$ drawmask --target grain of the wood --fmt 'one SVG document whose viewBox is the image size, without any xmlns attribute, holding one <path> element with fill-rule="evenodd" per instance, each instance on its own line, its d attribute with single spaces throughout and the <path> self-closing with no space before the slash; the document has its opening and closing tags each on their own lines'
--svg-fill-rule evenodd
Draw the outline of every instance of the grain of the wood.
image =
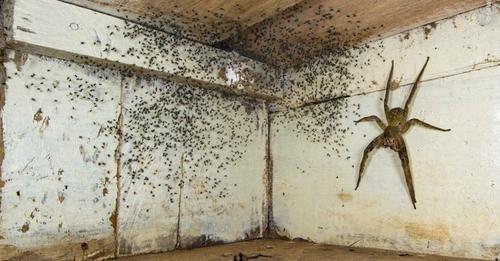
<svg viewBox="0 0 500 261">
<path fill-rule="evenodd" d="M 454 0 L 442 1 L 425 0 L 421 1 L 389 0 L 376 1 L 366 0 L 310 0 L 299 4 L 296 8 L 292 8 L 252 27 L 236 39 L 237 42 L 243 42 L 241 49 L 251 57 L 255 57 L 272 64 L 296 64 L 318 53 L 324 54 L 320 50 L 338 45 L 362 42 L 379 39 L 464 12 L 486 5 L 485 0 L 470 0 L 458 1 Z"/>
<path fill-rule="evenodd" d="M 280 102 L 283 106 L 296 107 L 315 102 L 346 96 L 358 95 L 384 89 L 389 70 L 391 60 L 395 61 L 394 79 L 400 87 L 413 83 L 427 55 L 431 58 L 421 81 L 426 81 L 465 73 L 495 66 L 500 64 L 500 35 L 498 31 L 500 24 L 500 19 L 493 19 L 490 23 L 482 25 L 478 19 L 488 15 L 488 8 L 481 8 L 451 18 L 436 22 L 433 27 L 428 26 L 415 29 L 370 43 L 364 50 L 350 49 L 350 53 L 357 53 L 356 58 L 341 62 L 337 62 L 344 59 L 333 54 L 310 61 L 298 70 L 290 71 L 290 78 L 292 83 L 285 92 L 285 98 Z M 500 4 L 495 4 L 493 17 L 499 18 Z M 328 76 L 324 71 L 334 73 Z M 340 66 L 343 70 L 334 70 Z"/>
<path fill-rule="evenodd" d="M 62 0 L 62 1 L 82 6 L 106 13 L 129 19 L 139 16 L 145 18 L 138 22 L 144 22 L 151 11 L 164 15 L 163 19 L 168 19 L 176 14 L 182 13 L 192 15 L 185 18 L 184 23 L 196 22 L 201 19 L 203 22 L 206 15 L 216 27 L 218 22 L 233 21 L 244 26 L 251 26 L 282 11 L 287 8 L 301 1 L 302 0 L 256 0 L 252 1 L 246 0 L 229 1 L 217 0 L 200 1 L 194 0 L 156 1 L 157 0 L 126 1 L 114 0 L 110 1 L 96 0 Z M 226 37 L 222 35 L 217 40 L 222 40 Z M 203 35 L 199 35 L 199 39 L 203 39 Z M 168 31 L 170 28 L 162 28 Z"/>
<path fill-rule="evenodd" d="M 196 81 L 208 88 L 217 88 L 228 92 L 239 93 L 266 99 L 275 99 L 281 97 L 279 74 L 267 65 L 252 61 L 235 53 L 226 52 L 186 40 L 181 39 L 165 33 L 130 23 L 108 15 L 102 14 L 77 6 L 57 1 L 43 0 L 17 0 L 14 4 L 13 20 L 10 26 L 12 33 L 8 38 L 9 47 L 23 49 L 27 51 L 56 56 L 62 58 L 84 60 L 90 58 L 97 61 L 111 61 L 128 68 L 134 68 L 143 69 L 158 76 L 175 77 Z M 221 76 L 221 71 L 229 73 Z"/>
</svg>

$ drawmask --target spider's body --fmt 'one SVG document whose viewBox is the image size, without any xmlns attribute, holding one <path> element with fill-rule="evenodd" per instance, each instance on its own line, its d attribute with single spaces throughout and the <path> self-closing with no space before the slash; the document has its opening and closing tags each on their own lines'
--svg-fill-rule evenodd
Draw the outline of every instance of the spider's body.
<svg viewBox="0 0 500 261">
<path fill-rule="evenodd" d="M 413 86 L 409 97 L 404 108 L 397 107 L 389 110 L 388 102 L 389 98 L 390 86 L 394 64 L 392 61 L 388 82 L 387 80 L 384 104 L 384 108 L 386 119 L 388 124 L 386 125 L 381 119 L 374 115 L 363 118 L 355 122 L 358 123 L 364 121 L 375 121 L 384 132 L 373 140 L 365 149 L 360 166 L 358 180 L 357 179 L 356 190 L 359 186 L 361 179 L 369 153 L 375 149 L 382 147 L 389 148 L 397 152 L 398 152 L 404 172 L 406 181 L 414 209 L 416 208 L 415 204 L 416 202 L 414 189 L 412 180 L 408 155 L 406 148 L 405 142 L 402 135 L 407 132 L 412 125 L 419 125 L 426 128 L 443 131 L 448 131 L 451 129 L 442 129 L 429 124 L 417 119 L 406 120 L 408 119 L 409 106 L 414 95 L 419 82 L 422 75 L 428 62 L 429 58 L 428 57 Z"/>
</svg>

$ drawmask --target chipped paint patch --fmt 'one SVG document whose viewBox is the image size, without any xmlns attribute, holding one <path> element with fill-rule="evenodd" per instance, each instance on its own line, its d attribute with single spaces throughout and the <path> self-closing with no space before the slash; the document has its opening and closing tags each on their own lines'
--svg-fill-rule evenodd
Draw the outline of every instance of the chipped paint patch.
<svg viewBox="0 0 500 261">
<path fill-rule="evenodd" d="M 116 83 L 120 81 L 121 75 L 107 69 L 79 64 L 33 55 L 19 56 L 19 52 L 9 52 L 5 65 L 8 77 L 6 84 L 6 101 L 3 111 L 3 131 L 5 142 L 5 159 L 2 168 L 2 180 L 6 181 L 2 189 L 2 197 L 0 230 L 4 238 L 0 244 L 14 247 L 20 258 L 32 250 L 31 256 L 41 248 L 51 248 L 50 252 L 64 251 L 65 245 L 74 243 L 81 252 L 81 240 L 96 240 L 112 235 L 112 227 L 106 220 L 114 205 L 114 197 L 102 197 L 100 188 L 104 179 L 113 177 L 116 167 L 111 156 L 118 140 L 112 135 L 108 126 L 115 121 L 119 112 Z M 90 257 L 98 252 L 88 243 L 89 247 L 85 254 Z M 79 144 L 87 154 L 88 161 L 82 159 Z M 96 138 L 97 131 L 101 126 L 105 126 L 101 136 Z M 115 190 L 109 188 L 109 194 L 115 194 Z M 59 255 L 51 259 L 60 259 Z M 96 255 L 109 256 L 105 253 Z M 71 256 L 79 255 L 74 252 Z"/>
</svg>

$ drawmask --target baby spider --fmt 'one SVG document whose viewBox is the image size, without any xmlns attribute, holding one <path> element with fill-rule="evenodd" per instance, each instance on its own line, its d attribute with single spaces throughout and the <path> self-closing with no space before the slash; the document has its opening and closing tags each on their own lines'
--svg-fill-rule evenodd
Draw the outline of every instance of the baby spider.
<svg viewBox="0 0 500 261">
<path fill-rule="evenodd" d="M 404 108 L 396 108 L 390 109 L 388 105 L 390 86 L 394 65 L 394 61 L 391 62 L 391 67 L 385 93 L 384 106 L 385 115 L 387 120 L 388 126 L 379 118 L 374 115 L 362 118 L 354 123 L 366 121 L 375 121 L 384 132 L 373 140 L 365 149 L 363 155 L 360 166 L 358 179 L 355 190 L 359 187 L 366 161 L 370 152 L 377 148 L 383 147 L 391 149 L 398 153 L 403 167 L 405 178 L 408 188 L 414 209 L 416 209 L 415 202 L 416 204 L 415 194 L 410 169 L 410 164 L 406 147 L 405 142 L 402 135 L 407 132 L 412 125 L 419 125 L 426 128 L 442 131 L 450 131 L 450 129 L 445 129 L 439 128 L 414 118 L 407 121 L 407 118 L 410 104 L 417 88 L 419 82 L 429 60 L 428 56 L 426 61 L 417 78 L 412 88 Z"/>
</svg>

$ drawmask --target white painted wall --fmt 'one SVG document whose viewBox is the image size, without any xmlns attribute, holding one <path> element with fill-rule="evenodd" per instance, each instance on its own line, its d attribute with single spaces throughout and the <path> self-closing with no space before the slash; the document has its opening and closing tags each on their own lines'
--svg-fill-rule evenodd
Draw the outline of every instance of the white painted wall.
<svg viewBox="0 0 500 261">
<path fill-rule="evenodd" d="M 127 78 L 124 86 L 123 143 L 120 169 L 121 183 L 119 215 L 120 254 L 124 255 L 151 252 L 167 251 L 177 248 L 199 247 L 219 243 L 261 237 L 265 226 L 264 199 L 265 149 L 267 133 L 267 120 L 266 109 L 263 104 L 196 88 L 170 81 Z"/>
<path fill-rule="evenodd" d="M 0 261 L 12 258 L 45 259 L 100 259 L 114 256 L 117 248 L 120 255 L 165 251 L 261 237 L 265 228 L 265 151 L 267 132 L 267 113 L 263 103 L 163 80 L 124 77 L 120 72 L 93 66 L 86 66 L 54 59 L 11 52 L 6 67 L 7 72 L 6 99 L 3 114 L 4 123 L 5 157 L 2 168 L 2 196 L 0 232 Z M 184 153 L 183 172 L 180 168 L 181 157 Z"/>
<path fill-rule="evenodd" d="M 321 243 L 392 249 L 453 256 L 492 259 L 500 257 L 500 177 L 499 172 L 500 134 L 500 78 L 498 34 L 500 20 L 497 14 L 489 25 L 481 25 L 473 18 L 485 10 L 476 10 L 439 23 L 425 41 L 422 27 L 409 32 L 409 40 L 399 41 L 406 33 L 382 40 L 384 47 L 380 59 L 373 59 L 374 63 L 363 68 L 366 81 L 359 84 L 360 90 L 350 92 L 351 84 L 345 93 L 369 93 L 292 110 L 286 110 L 273 114 L 271 142 L 274 163 L 273 214 L 278 233 L 291 238 L 302 238 Z M 391 59 L 395 59 L 394 79 L 402 79 L 401 84 L 407 84 L 414 80 L 427 54 L 431 58 L 409 115 L 452 130 L 446 133 L 414 127 L 405 136 L 409 152 L 417 200 L 417 210 L 413 209 L 406 187 L 399 158 L 394 152 L 382 148 L 373 154 L 358 191 L 354 191 L 359 165 L 365 146 L 382 131 L 373 122 L 354 125 L 353 121 L 363 116 L 375 114 L 383 118 L 383 91 L 388 74 Z M 408 84 L 392 93 L 391 106 L 400 106 L 410 90 Z M 319 85 L 308 86 L 306 92 L 315 93 L 314 99 L 321 99 L 336 91 L 334 81 L 330 91 L 314 92 Z M 367 50 L 362 57 L 376 57 L 378 50 Z M 290 89 L 289 95 L 303 94 L 303 90 Z"/>
<path fill-rule="evenodd" d="M 5 64 L 7 76 L 5 105 L 3 109 L 3 127 L 6 156 L 2 166 L 0 224 L 0 260 L 15 258 L 34 260 L 94 259 L 195 247 L 261 237 L 267 225 L 266 177 L 267 109 L 263 101 L 256 98 L 275 99 L 282 95 L 279 76 L 269 67 L 236 54 L 222 51 L 69 4 L 47 0 L 7 0 L 2 10 L 7 36 L 7 47 L 18 51 L 9 50 L 9 59 Z M 215 92 L 214 88 L 230 93 L 245 94 L 253 99 Z"/>
<path fill-rule="evenodd" d="M 7 41 L 10 47 L 24 49 L 29 52 L 69 59 L 82 61 L 112 62 L 115 66 L 130 69 L 140 70 L 163 77 L 175 77 L 200 82 L 202 87 L 218 88 L 224 91 L 268 99 L 282 98 L 280 74 L 271 67 L 233 52 L 227 52 L 195 42 L 173 36 L 164 32 L 132 23 L 116 17 L 100 13 L 74 5 L 55 0 L 6 0 L 3 11 L 6 15 Z"/>
<path fill-rule="evenodd" d="M 120 113 L 119 100 L 121 76 L 115 72 L 52 59 L 33 56 L 16 56 L 10 51 L 9 60 L 5 64 L 8 78 L 6 84 L 6 103 L 3 109 L 3 122 L 5 158 L 1 170 L 3 180 L 0 233 L 0 260 L 6 260 L 15 256 L 30 259 L 52 258 L 51 259 L 113 256 L 114 243 L 113 230 L 109 219 L 115 208 L 116 182 L 116 166 L 114 152 L 120 142 L 110 128 Z M 80 246 L 83 242 L 89 246 L 85 253 Z"/>
</svg>

